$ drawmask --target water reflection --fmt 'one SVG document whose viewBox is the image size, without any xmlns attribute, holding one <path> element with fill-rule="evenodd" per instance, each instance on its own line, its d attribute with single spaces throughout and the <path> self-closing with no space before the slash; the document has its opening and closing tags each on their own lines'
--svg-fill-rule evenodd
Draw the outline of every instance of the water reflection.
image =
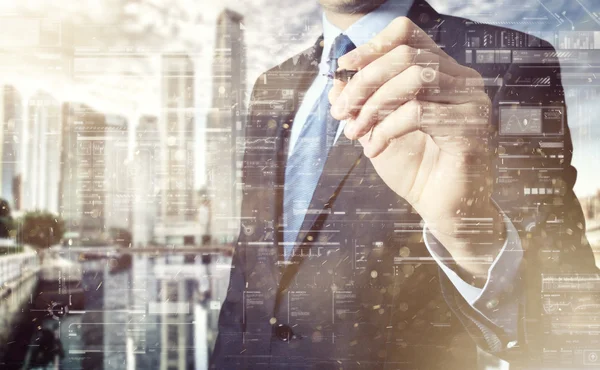
<svg viewBox="0 0 600 370">
<path fill-rule="evenodd" d="M 84 369 L 152 369 L 171 370 L 207 368 L 209 352 L 216 338 L 218 311 L 226 292 L 230 257 L 222 256 L 179 255 L 153 256 L 139 255 L 124 255 L 120 258 L 104 258 L 79 262 L 82 269 L 81 287 L 84 293 L 84 304 L 82 309 L 64 309 L 50 303 L 46 309 L 37 310 L 41 324 L 36 327 L 25 362 L 28 368 L 39 369 L 47 368 Z M 81 255 L 64 252 L 63 258 L 80 259 Z"/>
</svg>

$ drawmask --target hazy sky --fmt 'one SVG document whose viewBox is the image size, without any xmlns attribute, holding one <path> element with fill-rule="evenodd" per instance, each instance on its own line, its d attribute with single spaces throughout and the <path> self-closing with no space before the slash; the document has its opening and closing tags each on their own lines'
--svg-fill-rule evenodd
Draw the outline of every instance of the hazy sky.
<svg viewBox="0 0 600 370">
<path fill-rule="evenodd" d="M 201 126 L 210 101 L 211 63 L 215 20 L 221 9 L 228 7 L 243 14 L 247 51 L 249 87 L 259 73 L 312 44 L 321 31 L 319 10 L 316 0 L 227 0 L 223 1 L 191 0 L 138 0 L 134 1 L 96 0 L 73 1 L 69 0 L 0 0 L 0 13 L 4 17 L 0 27 L 0 79 L 16 85 L 27 95 L 39 89 L 47 90 L 62 101 L 82 101 L 102 111 L 123 115 L 132 119 L 141 114 L 156 114 L 159 106 L 159 55 L 164 52 L 186 52 L 193 56 L 197 65 L 196 97 L 198 110 L 197 118 Z M 598 23 L 599 2 L 595 0 L 468 0 L 431 0 L 431 4 L 440 12 L 469 18 L 477 21 L 497 23 L 524 31 L 551 31 L 562 24 Z M 576 188 L 579 195 L 594 193 L 600 185 L 600 154 L 597 143 L 600 138 L 600 122 L 590 121 L 589 117 L 600 116 L 596 102 L 569 99 L 569 115 L 575 146 L 574 162 L 581 172 Z M 84 79 L 74 79 L 70 73 L 73 45 L 78 53 L 86 51 L 139 55 L 135 62 L 125 58 L 114 58 L 100 66 L 106 73 Z M 203 182 L 203 169 L 198 167 L 198 181 Z M 52 44 L 57 39 L 65 40 L 65 45 Z M 124 78 L 118 73 L 127 70 L 130 77 Z"/>
</svg>

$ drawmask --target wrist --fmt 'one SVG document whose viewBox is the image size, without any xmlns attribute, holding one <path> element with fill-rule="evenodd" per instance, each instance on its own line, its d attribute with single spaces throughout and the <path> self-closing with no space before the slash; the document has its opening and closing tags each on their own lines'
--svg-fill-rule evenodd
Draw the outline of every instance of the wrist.
<svg viewBox="0 0 600 370">
<path fill-rule="evenodd" d="M 455 270 L 465 281 L 486 279 L 489 268 L 505 244 L 506 238 L 506 228 L 504 216 L 491 201 L 488 207 L 480 209 L 477 215 L 447 217 L 441 222 L 430 223 L 426 221 L 429 232 L 449 253 L 456 264 Z"/>
</svg>

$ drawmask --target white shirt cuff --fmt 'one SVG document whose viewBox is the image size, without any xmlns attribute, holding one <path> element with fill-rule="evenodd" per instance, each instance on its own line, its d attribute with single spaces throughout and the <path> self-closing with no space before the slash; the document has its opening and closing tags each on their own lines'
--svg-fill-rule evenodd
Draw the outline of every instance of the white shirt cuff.
<svg viewBox="0 0 600 370">
<path fill-rule="evenodd" d="M 429 231 L 426 224 L 423 229 L 423 237 L 427 248 L 436 262 L 465 300 L 478 312 L 492 322 L 504 328 L 507 334 L 516 334 L 518 306 L 518 299 L 514 299 L 518 288 L 520 264 L 523 258 L 523 250 L 518 232 L 508 217 L 500 210 L 503 217 L 506 229 L 506 238 L 505 243 L 488 270 L 487 280 L 483 288 L 474 287 L 463 280 L 442 261 L 453 259 L 445 248 Z M 505 306 L 500 310 L 500 305 Z M 513 296 L 511 300 L 507 296 Z"/>
</svg>

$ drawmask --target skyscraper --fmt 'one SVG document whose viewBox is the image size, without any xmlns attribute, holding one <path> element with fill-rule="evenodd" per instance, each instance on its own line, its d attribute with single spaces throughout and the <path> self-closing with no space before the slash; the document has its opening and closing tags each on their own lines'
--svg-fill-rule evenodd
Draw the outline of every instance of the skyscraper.
<svg viewBox="0 0 600 370">
<path fill-rule="evenodd" d="M 131 212 L 131 200 L 133 195 L 131 178 L 130 173 L 131 164 L 128 159 L 129 144 L 128 129 L 129 129 L 127 120 L 122 116 L 106 114 L 105 149 L 105 204 L 104 211 L 107 228 L 117 228 L 129 230 L 132 222 L 130 218 Z"/>
<path fill-rule="evenodd" d="M 65 221 L 69 231 L 79 232 L 82 241 L 95 243 L 105 239 L 105 217 L 104 213 L 105 199 L 105 140 L 106 120 L 104 115 L 81 103 L 64 103 L 63 108 L 63 120 L 62 133 L 63 143 L 61 149 L 60 206 L 60 215 Z"/>
<path fill-rule="evenodd" d="M 222 242 L 230 241 L 237 236 L 239 223 L 240 193 L 237 188 L 241 181 L 241 157 L 242 147 L 238 145 L 243 139 L 244 118 L 246 113 L 244 96 L 246 88 L 246 62 L 244 46 L 244 35 L 242 23 L 243 18 L 240 14 L 226 9 L 220 15 L 217 21 L 216 38 L 213 63 L 213 75 L 212 108 L 207 117 L 206 134 L 206 163 L 208 190 L 211 201 L 213 219 L 211 224 L 213 239 Z"/>
<path fill-rule="evenodd" d="M 21 136 L 18 162 L 21 179 L 20 210 L 45 210 L 58 214 L 60 171 L 61 121 L 61 110 L 60 103 L 47 93 L 39 92 L 29 98 L 27 105 L 27 121 Z"/>
<path fill-rule="evenodd" d="M 132 233 L 134 246 L 147 246 L 154 238 L 154 228 L 156 221 L 158 192 L 160 188 L 160 182 L 157 176 L 158 171 L 160 167 L 160 135 L 157 118 L 153 116 L 142 116 L 135 131 L 135 147 L 133 157 L 132 181 L 135 189 L 132 207 L 133 212 L 133 222 Z"/>
<path fill-rule="evenodd" d="M 133 333 L 131 322 L 139 320 L 139 315 L 133 315 L 127 312 L 131 309 L 132 303 L 132 290 L 128 289 L 131 284 L 131 276 L 127 273 L 111 273 L 109 268 L 105 268 L 102 281 L 105 286 L 103 290 L 103 311 L 102 309 L 103 322 L 111 324 L 104 325 L 102 336 L 103 342 L 102 348 L 106 349 L 107 355 L 104 356 L 103 363 L 98 366 L 105 370 L 117 370 L 125 368 L 134 369 L 135 362 L 128 362 L 132 357 L 128 355 L 127 350 L 128 342 L 132 340 Z"/>
<path fill-rule="evenodd" d="M 158 314 L 160 318 L 160 337 L 161 341 L 160 346 L 160 370 L 182 370 L 187 369 L 193 360 L 193 346 L 188 345 L 192 343 L 192 332 L 193 326 L 188 323 L 191 321 L 192 298 L 194 294 L 195 281 L 184 277 L 180 277 L 175 279 L 163 277 L 156 280 L 159 285 L 160 298 L 160 306 L 157 305 L 158 310 L 153 310 L 149 306 L 149 314 Z M 161 259 L 157 259 L 157 264 L 164 263 Z M 169 266 L 167 263 L 166 268 L 178 266 Z"/>
<path fill-rule="evenodd" d="M 19 143 L 22 135 L 23 115 L 22 99 L 18 91 L 12 86 L 5 86 L 0 89 L 1 99 L 1 119 L 0 123 L 2 128 L 0 131 L 1 140 L 0 141 L 1 160 L 0 183 L 1 188 L 0 195 L 2 198 L 8 201 L 12 209 L 16 209 L 17 202 L 15 198 L 17 195 L 14 190 L 13 185 L 18 180 L 17 163 L 20 147 Z"/>
<path fill-rule="evenodd" d="M 156 240 L 160 243 L 176 246 L 187 245 L 193 245 L 199 243 L 200 233 L 198 229 L 194 185 L 194 63 L 186 54 L 170 54 L 162 56 L 161 83 L 161 100 L 162 104 L 159 125 L 161 134 L 160 153 L 160 165 L 158 173 L 160 194 L 158 204 L 158 214 L 155 235 Z"/>
</svg>

